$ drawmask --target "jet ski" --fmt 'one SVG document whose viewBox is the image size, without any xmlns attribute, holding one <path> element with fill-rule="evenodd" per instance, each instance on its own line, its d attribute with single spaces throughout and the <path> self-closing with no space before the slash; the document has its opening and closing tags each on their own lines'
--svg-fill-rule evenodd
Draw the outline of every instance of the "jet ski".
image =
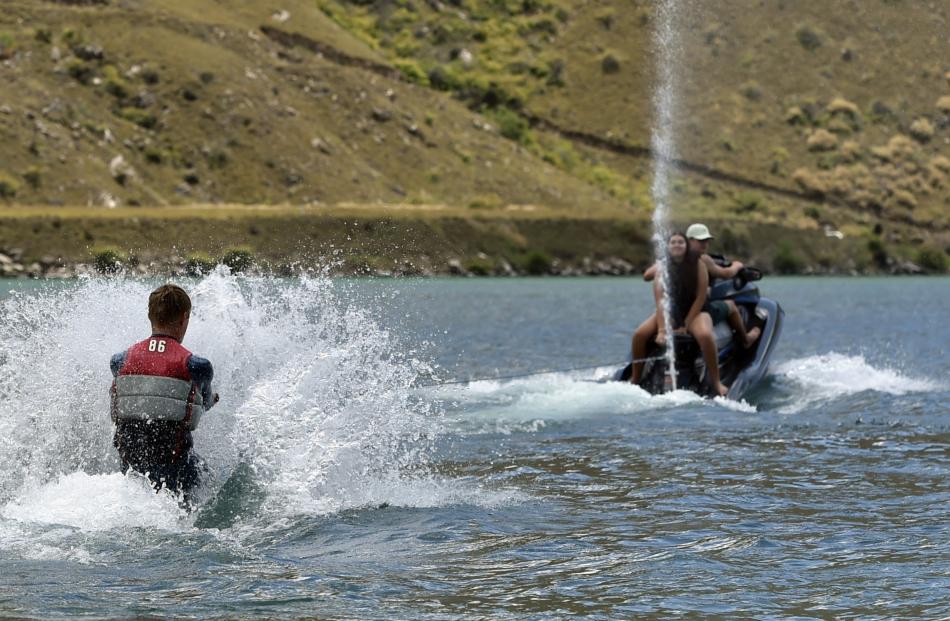
<svg viewBox="0 0 950 621">
<path fill-rule="evenodd" d="M 708 300 L 733 300 L 747 329 L 761 328 L 761 335 L 749 349 L 744 348 L 726 319 L 715 324 L 714 333 L 718 350 L 720 376 L 722 383 L 729 387 L 727 398 L 738 401 L 766 375 L 771 357 L 780 336 L 784 319 L 784 311 L 776 301 L 761 296 L 756 282 L 762 278 L 762 272 L 754 268 L 742 268 L 735 278 L 717 280 L 710 288 Z M 690 390 L 704 397 L 716 395 L 706 378 L 706 367 L 698 344 L 692 336 L 687 334 L 674 334 L 671 340 L 674 349 L 676 389 Z M 669 371 L 670 364 L 666 349 L 658 346 L 654 342 L 649 345 L 640 386 L 651 394 L 659 394 L 673 390 L 673 375 Z M 614 380 L 629 381 L 632 371 L 632 362 L 615 374 Z M 721 266 L 728 267 L 730 262 L 721 256 L 711 255 Z"/>
</svg>

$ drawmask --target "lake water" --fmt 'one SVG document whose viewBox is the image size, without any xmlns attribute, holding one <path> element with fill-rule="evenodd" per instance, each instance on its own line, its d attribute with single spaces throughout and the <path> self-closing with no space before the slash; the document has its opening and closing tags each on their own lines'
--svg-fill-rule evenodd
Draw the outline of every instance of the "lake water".
<svg viewBox="0 0 950 621">
<path fill-rule="evenodd" d="M 743 402 L 705 401 L 683 392 L 653 398 L 626 384 L 599 383 L 627 353 L 631 331 L 651 307 L 650 290 L 636 279 L 258 280 L 216 275 L 186 284 L 196 305 L 185 346 L 213 360 L 222 401 L 202 422 L 194 444 L 213 469 L 197 513 L 184 514 L 171 496 L 153 493 L 140 479 L 119 475 L 108 416 L 109 356 L 147 335 L 146 297 L 154 282 L 98 278 L 65 283 L 0 282 L 0 617 L 5 618 L 479 618 L 667 618 L 673 616 L 841 618 L 946 617 L 950 609 L 950 279 L 765 279 L 760 286 L 788 312 L 770 377 Z M 543 370 L 560 371 L 516 379 L 433 385 L 452 380 L 506 376 Z"/>
</svg>

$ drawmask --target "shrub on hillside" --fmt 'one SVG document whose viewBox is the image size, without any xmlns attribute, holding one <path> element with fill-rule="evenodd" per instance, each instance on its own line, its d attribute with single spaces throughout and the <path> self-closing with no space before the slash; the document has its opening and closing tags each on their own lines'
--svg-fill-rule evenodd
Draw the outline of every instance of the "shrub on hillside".
<svg viewBox="0 0 950 621">
<path fill-rule="evenodd" d="M 92 68 L 84 62 L 77 59 L 72 59 L 67 65 L 66 70 L 68 75 L 83 85 L 88 85 L 94 76 L 94 72 Z"/>
<path fill-rule="evenodd" d="M 103 86 L 106 91 L 118 99 L 125 99 L 129 94 L 128 86 L 124 80 L 120 75 L 116 67 L 112 65 L 108 65 L 103 68 Z"/>
<path fill-rule="evenodd" d="M 824 179 L 817 174 L 810 171 L 804 168 L 800 168 L 793 172 L 792 178 L 807 195 L 817 197 L 822 197 L 828 192 L 828 186 Z"/>
<path fill-rule="evenodd" d="M 143 110 L 133 107 L 123 107 L 117 113 L 120 117 L 146 129 L 154 129 L 158 123 L 158 118 L 153 114 Z"/>
<path fill-rule="evenodd" d="M 874 237 L 868 240 L 868 249 L 875 264 L 880 269 L 886 269 L 888 265 L 888 255 L 885 247 L 882 241 L 878 237 Z"/>
<path fill-rule="evenodd" d="M 248 270 L 254 263 L 254 256 L 251 250 L 246 248 L 235 248 L 226 252 L 221 259 L 221 263 L 225 265 L 230 269 L 232 273 L 238 273 Z"/>
<path fill-rule="evenodd" d="M 838 145 L 838 138 L 832 133 L 824 129 L 817 129 L 808 136 L 807 141 L 807 146 L 809 151 L 817 152 L 830 151 L 836 149 Z"/>
<path fill-rule="evenodd" d="M 760 101 L 763 95 L 763 91 L 758 83 L 754 81 L 748 81 L 741 86 L 740 91 L 745 98 L 751 101 Z"/>
<path fill-rule="evenodd" d="M 822 43 L 821 35 L 816 31 L 806 25 L 802 25 L 796 32 L 796 37 L 800 45 L 807 50 L 812 52 L 821 47 Z"/>
<path fill-rule="evenodd" d="M 913 193 L 904 189 L 896 189 L 893 193 L 893 199 L 897 205 L 913 210 L 918 206 L 918 201 Z"/>
<path fill-rule="evenodd" d="M 185 265 L 185 271 L 189 276 L 198 277 L 209 273 L 215 269 L 217 262 L 208 255 L 203 253 L 193 253 L 187 257 Z"/>
<path fill-rule="evenodd" d="M 492 193 L 484 195 L 480 195 L 474 198 L 467 206 L 471 209 L 478 209 L 489 210 L 498 209 L 504 206 L 504 202 L 502 198 L 496 194 Z"/>
<path fill-rule="evenodd" d="M 149 85 L 154 85 L 159 83 L 160 79 L 160 75 L 157 70 L 149 68 L 145 68 L 139 75 L 143 82 Z"/>
<path fill-rule="evenodd" d="M 547 254 L 541 251 L 532 251 L 526 255 L 522 263 L 523 268 L 528 274 L 535 275 L 544 275 L 549 273 L 552 265 L 552 260 Z"/>
<path fill-rule="evenodd" d="M 804 267 L 804 260 L 786 243 L 780 246 L 775 255 L 773 261 L 773 268 L 780 274 L 791 274 L 800 273 Z"/>
<path fill-rule="evenodd" d="M 794 125 L 809 125 L 812 120 L 805 110 L 798 106 L 792 106 L 786 111 L 784 119 L 787 124 Z"/>
<path fill-rule="evenodd" d="M 826 108 L 829 114 L 833 116 L 838 116 L 847 118 L 856 121 L 861 118 L 860 110 L 857 105 L 843 98 L 839 97 L 833 99 Z"/>
<path fill-rule="evenodd" d="M 166 158 L 166 154 L 162 149 L 152 146 L 147 146 L 144 151 L 144 155 L 147 162 L 151 164 L 162 164 Z"/>
<path fill-rule="evenodd" d="M 72 28 L 66 28 L 62 31 L 61 38 L 62 43 L 70 47 L 81 45 L 85 40 L 83 33 L 79 30 Z"/>
<path fill-rule="evenodd" d="M 123 266 L 123 260 L 118 250 L 111 247 L 95 249 L 92 252 L 94 266 L 97 272 L 104 274 L 113 274 L 118 272 Z"/>
<path fill-rule="evenodd" d="M 843 157 L 849 161 L 856 161 L 861 159 L 861 145 L 857 142 L 853 140 L 848 140 L 843 143 L 840 150 Z"/>
<path fill-rule="evenodd" d="M 487 276 L 491 275 L 494 268 L 493 262 L 489 258 L 477 257 L 466 262 L 464 267 L 467 272 L 476 276 Z"/>
<path fill-rule="evenodd" d="M 448 91 L 455 90 L 459 85 L 457 78 L 449 71 L 445 68 L 441 66 L 437 66 L 428 72 L 428 80 L 430 85 L 434 88 L 438 90 Z"/>
<path fill-rule="evenodd" d="M 917 118 L 911 125 L 909 129 L 911 136 L 920 142 L 924 143 L 929 141 L 934 135 L 935 129 L 932 123 L 927 118 Z"/>
<path fill-rule="evenodd" d="M 753 192 L 743 192 L 736 197 L 737 207 L 737 211 L 740 213 L 748 213 L 756 211 L 763 205 L 762 196 Z"/>
<path fill-rule="evenodd" d="M 929 272 L 942 273 L 946 272 L 950 263 L 945 252 L 933 247 L 924 246 L 918 250 L 916 256 L 916 263 Z"/>
<path fill-rule="evenodd" d="M 25 181 L 29 184 L 31 188 L 36 189 L 40 187 L 41 183 L 41 170 L 34 166 L 33 166 L 24 171 L 22 175 Z"/>
<path fill-rule="evenodd" d="M 19 182 L 13 177 L 0 171 L 0 198 L 13 198 L 19 190 L 20 186 Z"/>
<path fill-rule="evenodd" d="M 428 78 L 426 73 L 417 62 L 405 59 L 395 61 L 394 65 L 403 75 L 409 81 L 413 83 L 425 86 L 429 84 Z"/>
<path fill-rule="evenodd" d="M 492 115 L 499 127 L 499 133 L 506 138 L 524 144 L 531 142 L 530 129 L 527 121 L 515 112 L 505 107 L 501 107 L 496 109 Z"/>
<path fill-rule="evenodd" d="M 0 60 L 12 58 L 16 50 L 15 38 L 10 33 L 4 32 L 0 34 Z"/>
<path fill-rule="evenodd" d="M 611 54 L 608 54 L 602 59 L 601 66 L 603 73 L 608 74 L 614 74 L 620 72 L 620 63 L 618 59 Z"/>
<path fill-rule="evenodd" d="M 917 144 L 912 140 L 906 136 L 899 134 L 892 137 L 885 146 L 871 148 L 871 154 L 877 158 L 885 162 L 900 162 L 909 159 L 913 159 L 919 150 Z"/>
</svg>

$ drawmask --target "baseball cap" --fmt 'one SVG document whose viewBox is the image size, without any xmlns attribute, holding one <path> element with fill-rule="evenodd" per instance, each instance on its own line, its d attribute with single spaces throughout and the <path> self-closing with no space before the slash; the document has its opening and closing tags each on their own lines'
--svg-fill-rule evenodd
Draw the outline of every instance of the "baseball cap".
<svg viewBox="0 0 950 621">
<path fill-rule="evenodd" d="M 686 232 L 686 237 L 689 239 L 705 240 L 713 238 L 707 226 L 699 223 L 696 223 L 689 226 Z"/>
</svg>

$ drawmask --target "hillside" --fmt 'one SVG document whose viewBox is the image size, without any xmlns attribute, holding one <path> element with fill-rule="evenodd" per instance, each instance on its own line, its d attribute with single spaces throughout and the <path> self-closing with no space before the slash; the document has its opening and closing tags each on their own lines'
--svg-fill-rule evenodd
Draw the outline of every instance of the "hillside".
<svg viewBox="0 0 950 621">
<path fill-rule="evenodd" d="M 680 2 L 676 20 L 680 39 L 678 152 L 687 169 L 702 173 L 683 182 L 704 185 L 711 178 L 730 180 L 725 190 L 683 191 L 682 209 L 778 220 L 804 227 L 801 216 L 856 233 L 882 225 L 887 244 L 921 243 L 920 229 L 940 232 L 934 244 L 946 246 L 950 215 L 950 67 L 946 44 L 950 5 L 883 0 L 830 3 L 806 0 L 790 3 Z M 649 152 L 656 61 L 653 39 L 655 8 L 651 2 L 490 1 L 371 3 L 319 0 L 329 16 L 361 34 L 389 58 L 413 57 L 434 86 L 449 89 L 476 109 L 489 110 L 497 100 L 526 117 L 544 121 L 535 127 L 590 138 L 586 144 L 628 154 L 624 159 L 603 159 L 615 173 L 644 172 L 630 161 Z M 541 131 L 529 138 L 548 159 L 557 161 L 564 142 Z M 791 212 L 774 200 L 785 193 L 809 199 Z"/>
<path fill-rule="evenodd" d="M 49 2 L 5 2 L 0 30 L 7 41 L 0 96 L 0 129 L 3 139 L 2 170 L 16 202 L 31 204 L 147 205 L 201 202 L 447 202 L 467 204 L 480 198 L 504 196 L 507 201 L 595 209 L 613 204 L 605 192 L 559 172 L 491 130 L 485 131 L 479 117 L 447 96 L 302 51 L 290 51 L 261 34 L 260 26 L 278 23 L 272 10 L 256 2 L 171 1 L 64 4 Z M 326 19 L 310 1 L 284 2 L 288 25 L 352 57 L 374 59 L 374 54 Z"/>
<path fill-rule="evenodd" d="M 506 205 L 533 205 L 554 217 L 649 218 L 655 5 L 639 0 L 463 0 L 391 1 L 291 0 L 270 5 L 253 2 L 107 0 L 9 1 L 0 16 L 0 199 L 11 205 L 149 206 L 228 203 L 318 205 L 447 205 L 454 216 L 476 221 Z M 831 3 L 774 1 L 755 4 L 681 2 L 677 21 L 681 42 L 678 154 L 681 172 L 674 184 L 676 219 L 710 218 L 740 231 L 724 240 L 736 252 L 762 243 L 742 238 L 750 223 L 813 234 L 816 244 L 776 243 L 763 262 L 798 252 L 791 264 L 887 270 L 895 258 L 922 261 L 931 269 L 945 269 L 950 241 L 950 66 L 945 47 L 950 6 L 894 0 Z M 838 230 L 850 240 L 839 248 L 822 232 Z"/>
</svg>

